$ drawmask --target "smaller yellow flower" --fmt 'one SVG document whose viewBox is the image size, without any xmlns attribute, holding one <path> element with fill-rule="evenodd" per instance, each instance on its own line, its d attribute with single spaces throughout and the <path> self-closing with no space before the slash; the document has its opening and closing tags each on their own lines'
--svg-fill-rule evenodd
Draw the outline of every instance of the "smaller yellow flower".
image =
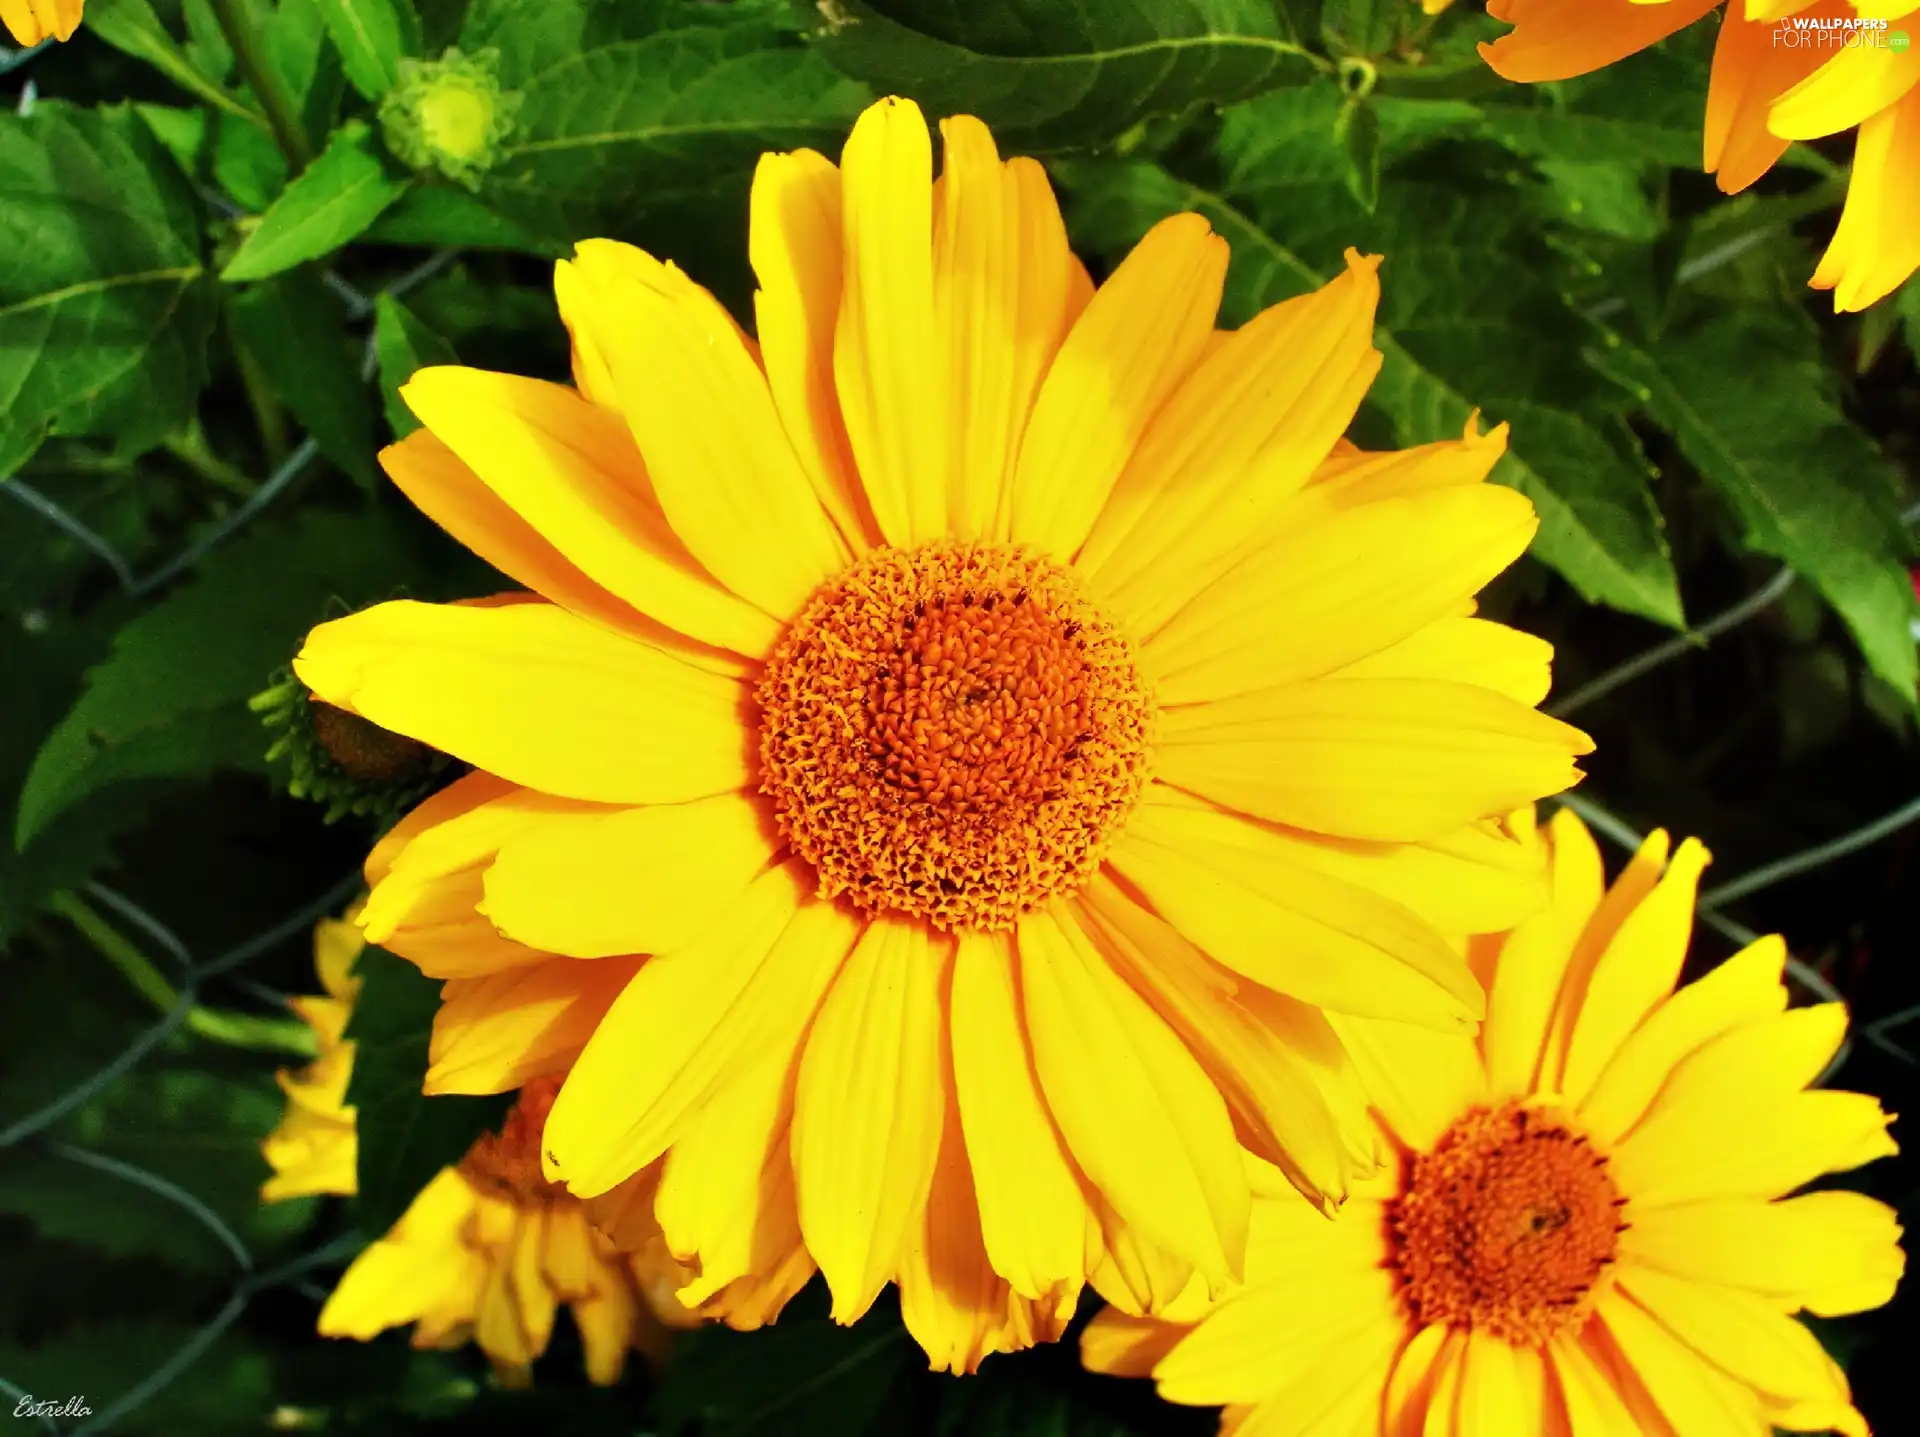
<svg viewBox="0 0 1920 1437">
<path fill-rule="evenodd" d="M 617 1381 L 629 1349 L 663 1358 L 669 1329 L 695 1326 L 701 1320 L 672 1296 L 687 1279 L 657 1234 L 633 1231 L 633 1214 L 624 1215 L 625 1254 L 589 1222 L 587 1206 L 541 1176 L 538 1142 L 560 1080 L 539 1077 L 526 1085 L 499 1132 L 481 1136 L 458 1164 L 441 1170 L 387 1234 L 367 1248 L 347 1270 L 318 1318 L 321 1335 L 369 1340 L 388 1328 L 412 1322 L 416 1347 L 450 1347 L 477 1341 L 505 1385 L 525 1385 L 532 1362 L 546 1349 L 560 1305 L 569 1307 L 581 1335 L 589 1380 L 604 1385 Z M 316 968 L 326 995 L 293 999 L 294 1009 L 316 1032 L 319 1056 L 306 1070 L 279 1075 L 289 1103 L 284 1120 L 262 1145 L 274 1175 L 261 1189 L 265 1202 L 316 1194 L 352 1195 L 356 1189 L 356 1113 L 345 1104 L 355 1046 L 343 1037 L 360 984 L 350 971 L 365 943 L 351 914 L 343 921 L 323 921 L 315 931 Z"/>
<path fill-rule="evenodd" d="M 81 22 L 84 0 L 0 0 L 0 21 L 18 45 L 29 48 L 51 37 L 64 42 L 70 38 Z"/>
<path fill-rule="evenodd" d="M 1220 1429 L 1237 1437 L 1354 1437 L 1693 1434 L 1764 1437 L 1774 1429 L 1866 1435 L 1843 1374 L 1794 1314 L 1845 1315 L 1888 1302 L 1905 1267 L 1893 1210 L 1838 1188 L 1790 1196 L 1811 1181 L 1895 1152 L 1886 1115 L 1872 1096 L 1808 1088 L 1838 1049 L 1846 1024 L 1841 1004 L 1787 1011 L 1782 940 L 1768 936 L 1678 991 L 1705 849 L 1656 832 L 1609 890 L 1590 834 L 1566 809 L 1543 834 L 1519 817 L 1552 882 L 1549 906 L 1507 934 L 1472 940 L 1470 960 L 1488 984 L 1488 1018 L 1476 1038 L 1425 1032 L 1382 1020 L 1342 1018 L 1341 1035 L 1360 1066 L 1390 1160 L 1332 1222 L 1277 1180 L 1253 1210 L 1243 1289 L 1213 1303 L 1196 1287 L 1154 1319 L 1109 1308 L 1083 1334 L 1082 1359 L 1095 1371 L 1155 1378 L 1163 1398 L 1191 1405 L 1226 1404 Z"/>
</svg>

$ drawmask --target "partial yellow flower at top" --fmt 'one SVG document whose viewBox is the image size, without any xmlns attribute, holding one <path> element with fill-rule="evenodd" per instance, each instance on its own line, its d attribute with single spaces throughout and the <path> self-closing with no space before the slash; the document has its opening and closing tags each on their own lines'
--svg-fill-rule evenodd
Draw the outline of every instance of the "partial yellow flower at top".
<svg viewBox="0 0 1920 1437">
<path fill-rule="evenodd" d="M 1862 310 L 1896 290 L 1920 265 L 1920 44 L 1920 0 L 1732 0 L 1725 8 L 1713 62 L 1705 122 L 1704 165 L 1726 193 L 1738 193 L 1768 171 L 1794 140 L 1812 140 L 1859 129 L 1846 199 L 1833 239 L 1809 283 L 1833 291 L 1837 312 Z M 1663 39 L 1720 7 L 1722 0 L 1489 0 L 1488 13 L 1515 26 L 1513 32 L 1479 48 L 1492 69 L 1509 79 L 1530 82 L 1564 79 L 1604 67 Z"/>
<path fill-rule="evenodd" d="M 0 21 L 18 45 L 25 47 L 36 45 L 50 37 L 64 42 L 70 38 L 81 22 L 84 0 L 0 0 Z"/>
<path fill-rule="evenodd" d="M 938 185 L 927 124 L 911 101 L 883 100 L 860 117 L 838 166 L 811 150 L 763 157 L 750 201 L 757 339 L 679 270 L 627 245 L 590 240 L 555 273 L 576 387 L 449 367 L 419 372 L 403 392 L 426 428 L 382 455 L 389 474 L 429 516 L 533 591 L 468 606 L 391 602 L 314 630 L 295 668 L 317 695 L 477 767 L 403 820 L 370 861 L 366 933 L 452 983 L 435 1039 L 474 1055 L 429 1077 L 437 1091 L 491 1091 L 540 1072 L 566 1075 L 544 1133 L 545 1172 L 610 1215 L 650 1203 L 699 1305 L 733 1281 L 826 1278 L 841 1323 L 897 1281 L 907 1325 L 941 1368 L 1058 1335 L 1086 1284 L 1149 1309 L 1197 1279 L 1220 1291 L 1242 1274 L 1251 1198 L 1243 1142 L 1330 1211 L 1376 1163 L 1357 1079 L 1327 1010 L 1467 1032 L 1484 1011 L 1481 987 L 1446 935 L 1503 929 L 1541 900 L 1539 878 L 1499 815 L 1574 782 L 1586 736 L 1541 714 L 1549 646 L 1472 614 L 1475 591 L 1524 552 L 1538 521 L 1525 497 L 1486 482 L 1505 432 L 1369 455 L 1340 440 L 1375 372 L 1376 259 L 1229 332 L 1215 329 L 1228 249 L 1197 214 L 1160 222 L 1095 291 L 1037 162 L 1001 159 L 980 121 L 948 119 Z"/>
<path fill-rule="evenodd" d="M 459 1164 L 444 1169 L 421 1191 L 395 1226 L 352 1262 L 318 1317 L 321 1335 L 369 1340 L 387 1328 L 412 1323 L 416 1347 L 447 1347 L 477 1341 L 503 1382 L 519 1386 L 548 1343 L 559 1306 L 567 1305 L 580 1332 L 589 1380 L 605 1385 L 617 1380 L 629 1349 L 662 1358 L 669 1328 L 696 1326 L 701 1317 L 682 1308 L 671 1294 L 684 1276 L 667 1255 L 657 1232 L 629 1234 L 631 1252 L 623 1255 L 589 1222 L 583 1205 L 540 1176 L 538 1136 L 558 1083 L 541 1078 L 525 1087 L 499 1133 L 481 1136 Z M 319 1057 L 302 1073 L 279 1075 L 289 1104 L 281 1125 L 262 1143 L 273 1177 L 262 1187 L 262 1201 L 357 1191 L 355 1110 L 345 1105 L 355 1046 L 342 1038 L 361 984 L 350 972 L 365 943 L 353 922 L 327 920 L 315 929 L 316 965 L 326 996 L 293 999 L 294 1009 L 315 1031 Z"/>
<path fill-rule="evenodd" d="M 1808 1088 L 1842 1043 L 1847 1015 L 1839 1003 L 1787 1012 L 1782 940 L 1768 936 L 1677 992 L 1705 849 L 1655 833 L 1609 890 L 1589 832 L 1564 808 L 1535 840 L 1551 870 L 1551 904 L 1506 935 L 1475 941 L 1471 959 L 1489 983 L 1489 1016 L 1477 1040 L 1362 1019 L 1341 1026 L 1364 1070 L 1391 1160 L 1331 1225 L 1288 1190 L 1255 1204 L 1244 1289 L 1215 1305 L 1197 1291 L 1155 1321 L 1108 1309 L 1083 1333 L 1082 1358 L 1096 1371 L 1156 1378 L 1161 1396 L 1186 1405 L 1226 1404 L 1220 1429 L 1237 1437 L 1333 1432 L 1364 1437 L 1528 1437 L 1539 1434 L 1765 1437 L 1774 1429 L 1866 1435 L 1843 1374 L 1793 1313 L 1839 1316 L 1888 1302 L 1905 1267 L 1893 1210 L 1838 1188 L 1788 1196 L 1815 1179 L 1894 1153 L 1885 1112 L 1867 1095 Z"/>
</svg>

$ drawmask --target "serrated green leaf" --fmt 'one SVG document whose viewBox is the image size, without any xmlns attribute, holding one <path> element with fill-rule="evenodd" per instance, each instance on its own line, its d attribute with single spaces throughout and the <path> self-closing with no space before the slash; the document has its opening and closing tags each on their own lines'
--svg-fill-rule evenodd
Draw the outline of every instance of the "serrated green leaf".
<svg viewBox="0 0 1920 1437">
<path fill-rule="evenodd" d="M 337 131 L 323 153 L 280 194 L 221 274 L 229 282 L 262 279 L 330 253 L 357 237 L 406 190 L 408 182 L 390 177 L 373 148 L 370 131 L 363 122 L 354 121 Z"/>
<path fill-rule="evenodd" d="M 129 107 L 90 111 L 46 101 L 28 116 L 0 115 L 0 254 L 0 406 L 9 432 L 112 436 L 135 453 L 185 426 L 205 380 L 212 291 L 203 263 L 198 209 L 188 181 L 148 127 Z"/>
<path fill-rule="evenodd" d="M 1837 405 L 1816 330 L 1803 316 L 1768 310 L 1717 311 L 1692 327 L 1668 330 L 1659 349 L 1646 352 L 1624 342 L 1597 350 L 1593 362 L 1640 398 L 1650 414 L 1672 433 L 1681 450 L 1740 519 L 1749 547 L 1783 560 L 1805 575 L 1844 619 L 1872 669 L 1898 691 L 1912 695 L 1920 678 L 1910 623 L 1916 612 L 1907 566 L 1915 550 L 1897 509 L 1895 471 Z"/>
<path fill-rule="evenodd" d="M 1677 583 L 1648 485 L 1649 470 L 1617 423 L 1605 428 L 1570 406 L 1582 365 L 1566 341 L 1574 322 L 1561 298 L 1498 249 L 1499 240 L 1471 208 L 1404 183 L 1383 191 L 1381 213 L 1367 217 L 1337 183 L 1339 157 L 1324 146 L 1321 159 L 1295 169 L 1309 176 L 1298 185 L 1278 184 L 1276 156 L 1248 167 L 1262 179 L 1253 204 L 1268 213 L 1290 216 L 1325 259 L 1310 263 L 1247 209 L 1145 163 L 1080 162 L 1056 168 L 1075 195 L 1069 228 L 1111 254 L 1131 243 L 1161 216 L 1184 209 L 1203 213 L 1233 247 L 1222 320 L 1236 325 L 1268 305 L 1318 286 L 1332 272 L 1339 245 L 1323 232 L 1330 229 L 1388 257 L 1382 271 L 1383 305 L 1374 340 L 1384 361 L 1366 406 L 1386 419 L 1394 443 L 1404 446 L 1458 437 L 1476 407 L 1489 419 L 1512 421 L 1509 449 L 1493 476 L 1532 497 L 1543 521 L 1532 551 L 1589 599 L 1678 628 L 1683 623 Z M 1465 238 L 1489 248 L 1460 248 Z"/>
<path fill-rule="evenodd" d="M 267 741 L 244 703 L 291 654 L 304 633 L 338 605 L 354 606 L 385 597 L 420 570 L 406 530 L 384 509 L 357 513 L 308 512 L 292 523 L 261 523 L 213 554 L 196 580 L 164 597 L 121 629 L 107 657 L 88 672 L 82 697 L 46 737 L 23 786 L 15 826 L 15 844 L 22 848 L 57 816 L 90 795 L 124 779 L 196 776 L 221 767 L 258 767 Z"/>
<path fill-rule="evenodd" d="M 287 159 L 267 131 L 227 115 L 214 115 L 213 172 L 216 183 L 232 200 L 250 212 L 266 211 L 285 187 L 289 170 Z"/>
<path fill-rule="evenodd" d="M 303 131 L 311 142 L 323 139 L 330 131 L 347 83 L 339 56 L 329 44 L 319 0 L 280 0 L 259 27 L 267 62 L 275 70 L 299 111 Z"/>
<path fill-rule="evenodd" d="M 405 55 L 419 54 L 420 22 L 407 0 L 316 0 L 328 30 L 341 57 L 348 80 L 362 96 L 376 101 L 392 87 L 398 78 L 398 61 Z"/>
<path fill-rule="evenodd" d="M 375 341 L 380 369 L 380 382 L 388 421 L 396 439 L 403 438 L 421 426 L 397 391 L 419 368 L 458 363 L 453 346 L 395 298 L 383 293 L 377 301 Z"/>
<path fill-rule="evenodd" d="M 201 109 L 135 103 L 134 110 L 166 148 L 182 171 L 191 177 L 203 173 L 209 157 L 212 115 Z"/>
<path fill-rule="evenodd" d="M 341 306 L 312 270 L 293 270 L 231 295 L 230 310 L 235 333 L 287 406 L 329 459 L 370 491 L 377 482 L 374 396 L 360 372 L 360 346 L 343 334 Z"/>
<path fill-rule="evenodd" d="M 523 230 L 565 244 L 596 234 L 631 239 L 669 253 L 706 258 L 700 278 L 725 289 L 728 278 L 744 280 L 745 197 L 752 172 L 762 151 L 810 147 L 837 153 L 867 95 L 760 6 L 708 7 L 717 21 L 568 51 L 517 83 L 524 99 L 500 160 L 486 177 L 481 197 Z M 739 18 L 717 24 L 737 7 Z"/>
<path fill-rule="evenodd" d="M 955 3 L 929 5 L 916 0 L 846 0 L 823 9 L 822 51 L 841 69 L 880 92 L 910 95 L 934 118 L 961 113 L 976 115 L 992 127 L 1004 150 L 1030 152 L 1100 145 L 1143 119 L 1181 111 L 1198 104 L 1227 104 L 1312 75 L 1306 54 L 1282 25 L 1271 0 L 1171 0 L 1155 5 L 1056 5 L 1013 8 Z"/>
<path fill-rule="evenodd" d="M 458 1161 L 482 1133 L 499 1128 L 515 1095 L 425 1097 L 422 1092 L 433 1020 L 440 1007 L 440 981 L 426 977 L 413 964 L 371 945 L 362 951 L 354 970 L 363 983 L 346 1035 L 355 1044 L 353 1068 L 346 1099 L 355 1110 L 358 1143 L 357 1202 L 363 1229 L 373 1236 L 387 1231 L 440 1169 Z"/>
</svg>

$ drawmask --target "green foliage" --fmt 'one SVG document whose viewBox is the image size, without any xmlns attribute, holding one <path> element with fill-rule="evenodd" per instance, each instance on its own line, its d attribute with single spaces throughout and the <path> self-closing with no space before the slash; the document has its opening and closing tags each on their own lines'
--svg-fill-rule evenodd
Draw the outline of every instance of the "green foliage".
<svg viewBox="0 0 1920 1437">
<path fill-rule="evenodd" d="M 17 813 L 14 839 L 22 848 L 64 811 L 107 786 L 137 779 L 200 777 L 218 768 L 259 768 L 266 744 L 246 702 L 315 623 L 388 596 L 397 577 L 416 571 L 406 532 L 381 510 L 353 514 L 309 510 L 294 523 L 265 521 L 209 560 L 200 577 L 154 604 L 117 633 L 111 652 L 87 673 L 85 689 L 73 707 L 47 735 L 24 782 Z"/>
<path fill-rule="evenodd" d="M 481 1133 L 497 1128 L 511 1105 L 511 1097 L 423 1097 L 432 1021 L 439 1006 L 439 981 L 423 976 L 411 963 L 370 945 L 360 956 L 354 970 L 364 983 L 346 1035 L 355 1043 L 353 1070 L 346 1101 L 355 1108 L 359 1142 L 357 1203 L 362 1226 L 371 1237 L 386 1232 L 440 1169 L 457 1162 Z"/>
<path fill-rule="evenodd" d="M 90 110 L 48 102 L 28 116 L 0 115 L 0 250 L 10 257 L 0 268 L 0 391 L 7 399 L 0 440 L 10 473 L 48 433 L 110 437 L 126 450 L 146 449 L 186 423 L 206 375 L 205 344 L 213 305 L 193 199 L 180 171 L 144 124 L 125 106 Z"/>
<path fill-rule="evenodd" d="M 416 370 L 431 366 L 457 363 L 453 346 L 398 300 L 389 295 L 382 295 L 377 302 L 375 338 L 386 417 L 396 440 L 421 427 L 397 392 Z"/>
<path fill-rule="evenodd" d="M 372 148 L 369 128 L 356 122 L 339 131 L 319 158 L 279 196 L 225 267 L 221 277 L 230 282 L 262 279 L 314 259 L 322 258 L 360 235 L 406 188 L 405 182 L 391 177 Z"/>
<path fill-rule="evenodd" d="M 929 1374 L 889 1294 L 851 1331 L 830 1324 L 818 1279 L 771 1330 L 681 1333 L 665 1369 L 591 1391 L 564 1318 L 528 1392 L 504 1390 L 477 1353 L 319 1340 L 313 1318 L 342 1265 L 504 1114 L 509 1099 L 423 1096 L 439 983 L 378 947 L 363 953 L 350 1101 L 359 1109 L 359 1196 L 259 1207 L 260 1140 L 282 1112 L 276 1054 L 230 1040 L 288 1022 L 278 994 L 312 992 L 311 922 L 348 905 L 376 831 L 454 769 L 441 754 L 372 795 L 326 769 L 304 690 L 277 689 L 271 733 L 247 701 L 275 683 L 312 624 L 389 597 L 454 598 L 511 587 L 401 502 L 377 466 L 380 445 L 418 427 L 397 391 L 421 366 L 461 362 L 566 381 L 569 338 L 555 320 L 551 263 L 595 235 L 640 243 L 711 287 L 750 333 L 749 186 L 762 153 L 808 147 L 836 159 L 861 109 L 884 94 L 988 121 L 1002 154 L 1044 159 L 1076 250 L 1099 281 L 1158 219 L 1198 210 L 1231 247 L 1222 328 L 1328 282 L 1351 249 L 1382 256 L 1378 376 L 1350 431 L 1367 450 L 1457 438 L 1472 418 L 1509 429 L 1495 479 L 1528 495 L 1542 521 L 1528 557 L 1483 597 L 1484 610 L 1553 640 L 1558 703 L 1600 679 L 1571 716 L 1599 740 L 1583 793 L 1640 827 L 1701 834 L 1725 879 L 1869 824 L 1918 784 L 1912 524 L 1920 453 L 1920 278 L 1860 317 L 1805 289 L 1846 190 L 1845 140 L 1793 147 L 1769 177 L 1731 198 L 1698 173 L 1712 21 L 1590 76 L 1534 87 L 1500 81 L 1474 48 L 1506 27 L 1464 0 L 1436 17 L 1403 0 L 88 0 L 82 31 L 0 75 L 0 813 L 0 1013 L 0 1253 L 0 1380 L 41 1397 L 79 1394 L 117 1432 L 222 1436 L 274 1429 L 380 1433 L 1112 1437 L 1213 1433 L 1218 1417 L 1079 1370 L 1073 1343 L 990 1359 L 974 1378 Z M 1842 988 L 1857 1021 L 1846 1081 L 1914 1110 L 1918 1052 L 1910 850 L 1892 841 L 1729 906 Z M 1897 1315 L 1821 1323 L 1879 1431 L 1913 1430 Z M 157 1036 L 168 985 L 187 982 L 175 945 L 222 966 L 196 986 L 202 1011 Z M 165 976 L 131 983 L 75 915 L 92 906 Z M 1864 1179 L 1912 1217 L 1912 1159 Z M 1733 626 L 1711 622 L 1785 566 L 1794 571 Z M 1671 660 L 1624 681 L 1620 665 L 1666 642 Z M 78 1092 L 44 1127 L 22 1122 Z"/>
</svg>

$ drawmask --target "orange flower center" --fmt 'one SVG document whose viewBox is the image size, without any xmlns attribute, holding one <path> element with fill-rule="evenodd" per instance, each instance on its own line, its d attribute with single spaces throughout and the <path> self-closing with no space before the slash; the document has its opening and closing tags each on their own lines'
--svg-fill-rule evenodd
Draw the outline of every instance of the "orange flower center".
<svg viewBox="0 0 1920 1437">
<path fill-rule="evenodd" d="M 1430 1151 L 1414 1156 L 1405 1191 L 1391 1210 L 1390 1229 L 1405 1296 L 1415 1322 L 1485 1330 L 1515 1344 L 1538 1345 L 1585 1322 L 1591 1292 L 1616 1254 L 1623 1202 L 1609 1175 L 1605 1158 L 1553 1114 L 1511 1103 L 1499 1108 L 1474 1110 L 1456 1122 Z"/>
<path fill-rule="evenodd" d="M 559 1077 L 541 1077 L 526 1084 L 498 1132 L 481 1135 L 460 1162 L 461 1169 L 471 1182 L 521 1206 L 533 1206 L 566 1194 L 563 1186 L 546 1181 L 541 1170 L 541 1140 L 544 1126 L 562 1082 Z"/>
<path fill-rule="evenodd" d="M 1145 773 L 1154 706 L 1126 641 L 1091 603 L 1073 572 L 1009 547 L 942 544 L 874 551 L 814 595 L 772 655 L 760 684 L 762 793 L 771 799 L 784 839 L 817 870 L 820 897 L 847 895 L 864 910 L 905 912 L 945 929 L 1005 929 L 1024 913 L 1084 882 L 1138 796 Z"/>
</svg>

